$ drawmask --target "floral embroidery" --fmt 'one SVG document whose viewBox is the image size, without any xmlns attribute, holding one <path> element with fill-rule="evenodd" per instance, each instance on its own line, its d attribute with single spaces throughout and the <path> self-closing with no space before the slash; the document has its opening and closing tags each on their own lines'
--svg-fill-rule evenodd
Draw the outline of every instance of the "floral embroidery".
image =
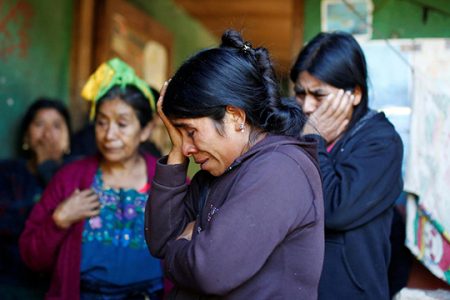
<svg viewBox="0 0 450 300">
<path fill-rule="evenodd" d="M 118 247 L 147 248 L 144 235 L 144 219 L 145 205 L 148 197 L 148 193 L 141 193 L 132 189 L 121 189 L 117 190 L 103 186 L 100 168 L 96 173 L 92 187 L 98 196 L 101 204 L 101 209 L 99 215 L 86 220 L 83 233 L 83 242 L 99 242 L 106 245 L 112 245 Z"/>
</svg>

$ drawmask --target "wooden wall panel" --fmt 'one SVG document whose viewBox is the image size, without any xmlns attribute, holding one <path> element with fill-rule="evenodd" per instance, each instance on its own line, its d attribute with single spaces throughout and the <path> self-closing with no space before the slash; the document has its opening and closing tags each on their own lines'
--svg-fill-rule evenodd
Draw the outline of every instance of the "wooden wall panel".
<svg viewBox="0 0 450 300">
<path fill-rule="evenodd" d="M 275 60 L 278 72 L 286 75 L 297 52 L 302 39 L 303 21 L 302 15 L 303 11 L 303 0 L 248 0 L 244 1 L 232 0 L 174 0 L 192 16 L 197 19 L 215 35 L 220 37 L 224 30 L 228 28 L 234 28 L 243 32 L 244 38 L 252 42 L 254 46 L 264 46 L 268 48 Z"/>
</svg>

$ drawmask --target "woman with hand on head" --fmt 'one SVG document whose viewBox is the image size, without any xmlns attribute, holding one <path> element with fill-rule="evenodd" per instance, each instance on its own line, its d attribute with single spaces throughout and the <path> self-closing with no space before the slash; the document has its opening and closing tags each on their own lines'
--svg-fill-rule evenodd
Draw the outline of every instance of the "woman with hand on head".
<svg viewBox="0 0 450 300">
<path fill-rule="evenodd" d="M 52 277 L 51 286 L 45 298 L 49 299 L 160 299 L 162 288 L 162 273 L 159 260 L 149 256 L 144 237 L 144 211 L 154 170 L 156 159 L 149 155 L 140 153 L 139 148 L 140 143 L 147 140 L 150 132 L 148 124 L 152 118 L 152 96 L 147 84 L 135 75 L 134 70 L 117 58 L 102 64 L 90 78 L 83 89 L 83 97 L 92 101 L 92 116 L 95 120 L 95 132 L 99 155 L 89 157 L 66 166 L 57 173 L 45 191 L 41 200 L 32 211 L 20 240 L 21 253 L 28 266 L 35 270 L 51 272 Z"/>
<path fill-rule="evenodd" d="M 146 235 L 150 250 L 157 257 L 164 258 L 165 270 L 175 286 L 168 299 L 315 299 L 323 258 L 323 203 L 321 182 L 315 155 L 315 145 L 303 140 L 299 135 L 304 119 L 300 109 L 294 103 L 281 100 L 269 55 L 265 48 L 254 48 L 235 31 L 229 30 L 223 34 L 221 47 L 201 51 L 183 64 L 163 90 L 158 105 L 158 111 L 170 135 L 173 145 L 169 155 L 158 162 L 146 213 Z M 194 177 L 190 185 L 185 184 L 189 156 L 202 168 Z"/>
<path fill-rule="evenodd" d="M 42 298 L 48 286 L 49 279 L 42 274 L 33 272 L 27 268 L 20 258 L 18 240 L 30 211 L 39 200 L 44 189 L 53 175 L 63 164 L 71 159 L 69 155 L 70 149 L 70 118 L 67 110 L 61 101 L 47 98 L 39 98 L 29 107 L 21 123 L 20 130 L 20 140 L 21 150 L 19 159 L 0 160 L 0 242 L 2 249 L 0 253 L 0 294 L 6 299 L 25 299 Z"/>
<path fill-rule="evenodd" d="M 389 299 L 388 279 L 387 272 L 390 256 L 390 244 L 389 239 L 394 202 L 401 193 L 403 185 L 401 173 L 403 149 L 400 137 L 383 113 L 378 113 L 368 108 L 367 68 L 363 51 L 353 37 L 346 33 L 337 32 L 333 33 L 321 33 L 312 39 L 301 51 L 291 71 L 291 78 L 295 85 L 296 99 L 309 119 L 303 129 L 303 133 L 318 141 L 320 166 L 323 182 L 325 208 L 325 256 L 319 291 L 319 299 Z"/>
</svg>

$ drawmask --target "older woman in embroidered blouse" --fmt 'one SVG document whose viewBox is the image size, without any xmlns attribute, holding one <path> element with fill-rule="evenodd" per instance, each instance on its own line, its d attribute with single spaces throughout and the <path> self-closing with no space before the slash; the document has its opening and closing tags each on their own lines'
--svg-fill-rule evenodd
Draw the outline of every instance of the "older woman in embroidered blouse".
<svg viewBox="0 0 450 300">
<path fill-rule="evenodd" d="M 135 75 L 133 70 L 119 59 L 113 59 L 102 65 L 90 78 L 83 91 L 83 97 L 93 101 L 92 115 L 95 121 L 96 142 L 100 154 L 73 163 L 64 168 L 57 174 L 43 194 L 41 202 L 33 209 L 20 240 L 21 252 L 25 262 L 33 269 L 52 272 L 52 281 L 47 298 L 58 299 L 160 299 L 163 286 L 160 262 L 148 253 L 144 237 L 144 211 L 154 170 L 156 159 L 139 151 L 140 143 L 147 140 L 150 133 L 149 123 L 152 118 L 153 97 L 147 85 Z"/>
</svg>

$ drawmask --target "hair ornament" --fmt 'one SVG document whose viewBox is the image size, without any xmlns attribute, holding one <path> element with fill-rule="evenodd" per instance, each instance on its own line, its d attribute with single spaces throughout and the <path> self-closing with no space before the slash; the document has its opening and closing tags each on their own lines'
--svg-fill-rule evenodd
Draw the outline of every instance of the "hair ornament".
<svg viewBox="0 0 450 300">
<path fill-rule="evenodd" d="M 114 58 L 100 65 L 97 69 L 89 78 L 83 88 L 81 94 L 84 99 L 92 102 L 90 114 L 91 121 L 94 118 L 96 102 L 110 90 L 113 86 L 117 85 L 124 89 L 125 89 L 126 85 L 132 85 L 139 89 L 149 101 L 152 111 L 156 112 L 154 97 L 147 83 L 137 76 L 133 68 L 118 58 Z"/>
<path fill-rule="evenodd" d="M 248 53 L 252 47 L 251 43 L 247 42 L 244 42 L 241 48 L 241 51 L 245 52 L 243 53 Z"/>
</svg>

